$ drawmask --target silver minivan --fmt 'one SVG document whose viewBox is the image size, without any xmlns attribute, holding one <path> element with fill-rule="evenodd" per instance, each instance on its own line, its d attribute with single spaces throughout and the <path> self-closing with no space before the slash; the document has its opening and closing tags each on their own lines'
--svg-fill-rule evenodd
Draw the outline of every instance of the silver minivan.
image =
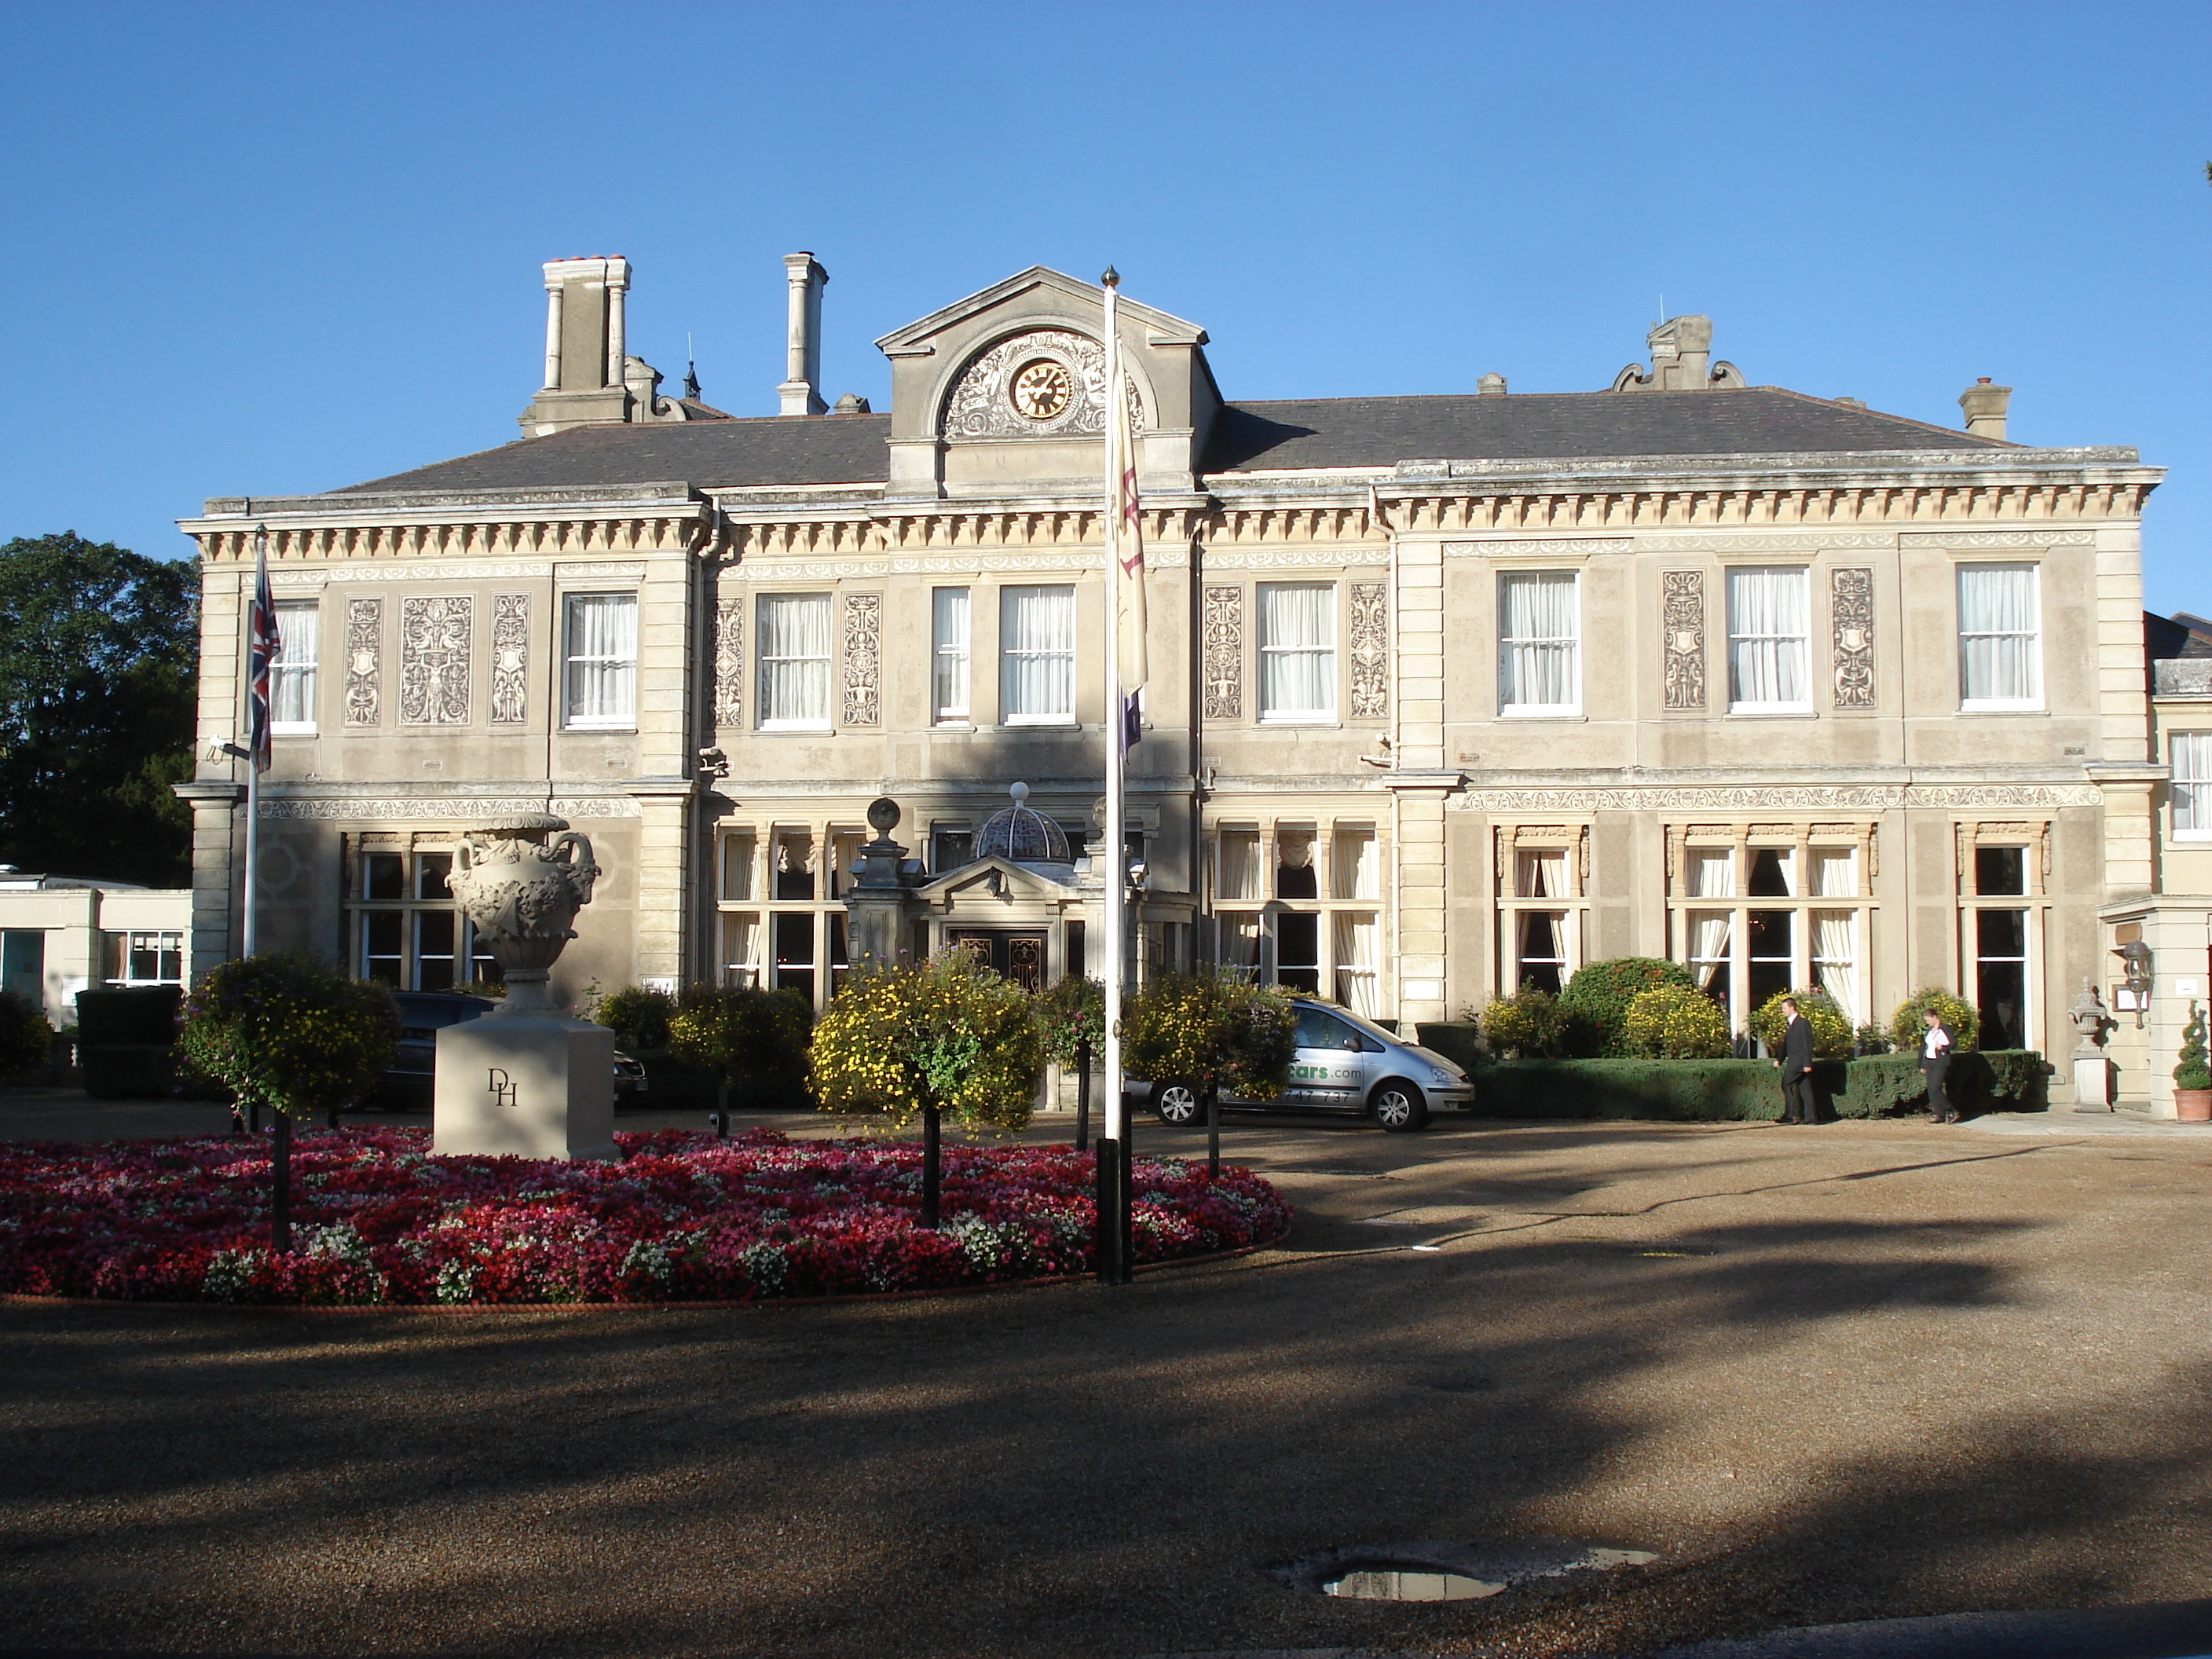
<svg viewBox="0 0 2212 1659">
<path fill-rule="evenodd" d="M 1372 1117 L 1385 1130 L 1402 1133 L 1424 1127 L 1432 1110 L 1472 1110 L 1474 1090 L 1463 1068 L 1438 1053 L 1404 1040 L 1347 1009 L 1304 996 L 1291 997 L 1297 1013 L 1296 1048 L 1285 1091 L 1279 1097 L 1264 1103 L 1224 1095 L 1223 1107 L 1304 1112 L 1334 1112 Z M 1170 1079 L 1153 1084 L 1130 1079 L 1127 1091 L 1146 1096 L 1161 1122 L 1184 1126 L 1204 1121 L 1204 1101 L 1200 1091 L 1188 1081 Z"/>
</svg>

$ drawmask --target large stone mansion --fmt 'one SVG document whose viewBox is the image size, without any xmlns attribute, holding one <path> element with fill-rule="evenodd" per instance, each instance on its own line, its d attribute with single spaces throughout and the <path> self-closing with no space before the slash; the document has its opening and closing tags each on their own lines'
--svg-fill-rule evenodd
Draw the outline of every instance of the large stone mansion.
<svg viewBox="0 0 2212 1659">
<path fill-rule="evenodd" d="M 1556 983 L 1585 960 L 1637 952 L 1686 962 L 1737 1024 L 1773 989 L 1818 983 L 1863 1021 L 1925 984 L 1956 987 L 1983 1007 L 1990 1043 L 2066 1048 L 2065 1009 L 2086 975 L 2110 982 L 2111 901 L 2152 890 L 2155 802 L 2138 568 L 2140 513 L 2162 473 L 2126 447 L 2029 448 L 2005 441 L 2005 387 L 1970 386 L 1960 431 L 1745 380 L 1696 316 L 1665 321 L 1607 390 L 1525 393 L 1488 374 L 1472 395 L 1225 402 L 1194 323 L 1123 301 L 1124 387 L 1140 428 L 1152 669 L 1129 781 L 1141 964 L 1225 959 L 1389 1019 L 1455 1018 L 1504 987 Z M 544 374 L 516 442 L 321 495 L 213 499 L 185 526 L 206 558 L 201 732 L 214 750 L 242 726 L 240 624 L 262 525 L 282 621 L 274 766 L 262 786 L 262 937 L 410 987 L 439 988 L 483 972 L 445 885 L 456 835 L 491 812 L 548 806 L 589 833 L 605 876 L 559 969 L 565 989 L 726 975 L 828 996 L 845 962 L 871 802 L 888 795 L 902 811 L 866 899 L 903 949 L 969 938 L 1036 981 L 1084 966 L 1107 861 L 1093 826 L 1106 745 L 1100 666 L 1101 289 L 1035 267 L 885 335 L 891 409 L 820 395 L 823 268 L 793 254 L 782 414 L 741 419 L 678 396 L 624 346 L 629 267 L 619 258 L 549 263 Z M 195 960 L 235 949 L 243 824 L 233 763 L 214 758 L 184 790 L 196 805 Z"/>
</svg>

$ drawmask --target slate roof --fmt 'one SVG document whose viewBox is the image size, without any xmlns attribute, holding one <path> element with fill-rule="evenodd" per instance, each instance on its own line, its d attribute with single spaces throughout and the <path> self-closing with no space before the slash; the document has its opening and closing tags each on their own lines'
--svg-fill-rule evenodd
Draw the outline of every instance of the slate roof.
<svg viewBox="0 0 2212 1659">
<path fill-rule="evenodd" d="M 1226 406 L 1210 438 L 1206 471 L 1387 466 L 1406 459 L 1525 459 L 1572 457 L 1716 456 L 1752 453 L 2002 449 L 2008 446 L 1956 430 L 1839 404 L 1770 386 L 1728 391 L 1552 393 L 1370 398 L 1242 403 Z"/>
<path fill-rule="evenodd" d="M 1203 470 L 1208 472 L 1389 466 L 1407 459 L 1467 460 L 2002 449 L 2011 447 L 1955 430 L 1767 387 L 1727 391 L 1393 397 L 1227 404 L 1213 428 Z M 887 480 L 889 415 L 713 419 L 680 423 L 581 427 L 514 443 L 331 492 L 514 490 L 681 481 L 700 488 L 817 485 Z"/>
</svg>

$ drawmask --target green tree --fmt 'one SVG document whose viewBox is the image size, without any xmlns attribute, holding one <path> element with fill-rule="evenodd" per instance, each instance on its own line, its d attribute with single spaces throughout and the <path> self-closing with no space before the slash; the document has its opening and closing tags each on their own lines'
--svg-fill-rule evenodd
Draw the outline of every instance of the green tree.
<svg viewBox="0 0 2212 1659">
<path fill-rule="evenodd" d="M 675 1011 L 665 1024 L 667 1047 L 678 1060 L 717 1074 L 717 1109 L 726 1110 L 731 1084 L 740 1077 L 758 1078 L 800 1071 L 806 1064 L 811 1012 L 799 992 L 702 983 L 689 985 L 676 1000 Z"/>
<path fill-rule="evenodd" d="M 1104 1042 L 1104 987 L 1097 980 L 1070 974 L 1037 998 L 1035 1011 L 1044 1057 L 1048 1062 L 1076 1069 L 1078 1080 L 1077 1151 L 1087 1150 L 1091 1099 L 1091 1074 Z"/>
<path fill-rule="evenodd" d="M 27 998 L 12 991 L 0 991 L 0 1078 L 46 1063 L 51 1052 L 54 1032 L 41 1010 Z"/>
<path fill-rule="evenodd" d="M 614 1030 L 620 1048 L 634 1055 L 642 1051 L 663 1051 L 670 1046 L 670 1023 L 676 1011 L 676 999 L 671 993 L 659 988 L 632 986 L 594 997 L 588 1016 L 593 1022 Z"/>
<path fill-rule="evenodd" d="M 191 775 L 195 723 L 198 574 L 195 561 L 162 562 L 78 537 L 74 531 L 0 544 L 0 857 L 27 868 L 174 886 L 189 883 L 190 813 L 170 787 Z"/>
<path fill-rule="evenodd" d="M 1194 974 L 1165 973 L 1152 977 L 1127 1006 L 1121 1022 L 1123 1062 L 1128 1072 L 1157 1085 L 1176 1080 L 1193 1086 L 1207 1103 L 1210 1166 L 1218 1170 L 1218 1101 L 1224 1091 L 1247 1099 L 1273 1099 L 1286 1087 L 1296 1045 L 1296 1014 L 1289 998 L 1277 988 L 1257 986 L 1231 969 Z"/>
<path fill-rule="evenodd" d="M 291 1118 L 347 1105 L 368 1095 L 392 1060 L 402 1025 L 397 1005 L 381 983 L 349 979 L 325 963 L 304 956 L 276 953 L 230 960 L 203 975 L 187 1000 L 179 1039 L 185 1058 L 198 1073 L 230 1088 L 240 1101 L 270 1107 L 276 1114 L 272 1139 L 272 1247 L 280 1254 L 289 1250 Z"/>
<path fill-rule="evenodd" d="M 893 1127 L 921 1118 L 924 1133 L 923 1226 L 937 1226 L 940 1185 L 939 1121 L 946 1115 L 968 1126 L 1016 1130 L 1028 1126 L 1044 1061 L 1030 994 L 977 961 L 973 951 L 957 946 L 916 965 L 862 964 L 852 969 L 816 1027 L 809 1061 L 810 1081 L 823 1110 L 875 1115 Z"/>
</svg>

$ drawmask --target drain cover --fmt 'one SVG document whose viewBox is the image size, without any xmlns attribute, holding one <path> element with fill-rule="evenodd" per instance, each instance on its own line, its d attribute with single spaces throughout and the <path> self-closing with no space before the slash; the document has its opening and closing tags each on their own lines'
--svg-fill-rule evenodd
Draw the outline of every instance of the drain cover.
<svg viewBox="0 0 2212 1659">
<path fill-rule="evenodd" d="M 1278 1582 L 1310 1593 L 1355 1599 L 1401 1601 L 1438 1601 L 1476 1599 L 1495 1595 L 1523 1580 L 1646 1564 L 1657 1559 L 1656 1553 L 1580 1540 L 1528 1539 L 1486 1543 L 1450 1540 L 1429 1540 L 1353 1546 L 1322 1552 L 1270 1571 Z"/>
</svg>

